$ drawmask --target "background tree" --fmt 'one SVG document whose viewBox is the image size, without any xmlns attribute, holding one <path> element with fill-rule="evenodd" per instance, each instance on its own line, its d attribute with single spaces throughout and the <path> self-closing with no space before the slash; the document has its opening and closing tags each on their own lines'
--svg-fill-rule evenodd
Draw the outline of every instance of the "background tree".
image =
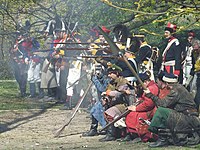
<svg viewBox="0 0 200 150">
<path fill-rule="evenodd" d="M 26 21 L 29 20 L 31 24 L 30 35 L 36 37 L 41 37 L 42 30 L 47 20 L 54 19 L 56 15 L 59 15 L 62 19 L 70 24 L 73 23 L 77 23 L 80 32 L 87 40 L 88 32 L 92 27 L 99 25 L 104 25 L 112 30 L 115 25 L 121 23 L 129 27 L 132 33 L 143 33 L 147 34 L 147 41 L 152 44 L 162 46 L 161 42 L 163 37 L 163 29 L 168 21 L 177 24 L 178 28 L 177 33 L 184 37 L 186 31 L 192 29 L 196 31 L 198 37 L 199 35 L 200 4 L 199 0 L 184 0 L 180 1 L 172 0 L 17 0 L 19 1 L 11 0 L 2 0 L 0 3 L 0 25 L 1 23 L 0 32 L 0 58 L 1 62 L 8 62 L 10 46 L 11 48 L 15 37 L 15 33 L 19 28 L 24 26 Z M 40 39 L 41 43 L 42 39 Z"/>
</svg>

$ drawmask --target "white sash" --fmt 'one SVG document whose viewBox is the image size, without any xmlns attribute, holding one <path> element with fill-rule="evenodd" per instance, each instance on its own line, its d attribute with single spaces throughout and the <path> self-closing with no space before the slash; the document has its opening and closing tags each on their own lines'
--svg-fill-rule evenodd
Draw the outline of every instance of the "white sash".
<svg viewBox="0 0 200 150">
<path fill-rule="evenodd" d="M 167 46 L 163 52 L 162 56 L 164 57 L 166 53 L 169 49 L 173 43 L 178 41 L 178 39 L 174 39 L 170 41 Z"/>
</svg>

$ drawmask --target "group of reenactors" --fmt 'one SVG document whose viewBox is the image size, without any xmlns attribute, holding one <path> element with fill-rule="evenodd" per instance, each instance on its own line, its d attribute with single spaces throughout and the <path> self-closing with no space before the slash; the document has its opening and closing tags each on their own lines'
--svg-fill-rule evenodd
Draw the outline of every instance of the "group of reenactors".
<svg viewBox="0 0 200 150">
<path fill-rule="evenodd" d="M 96 61 L 102 65 L 101 75 L 93 73 L 92 80 L 97 89 L 101 93 L 98 101 L 91 110 L 91 126 L 88 132 L 83 133 L 83 136 L 94 136 L 100 134 L 107 134 L 104 138 L 100 139 L 101 142 L 117 140 L 120 141 L 132 141 L 132 143 L 143 142 L 151 142 L 148 146 L 153 147 L 167 146 L 171 144 L 181 146 L 198 144 L 200 139 L 199 126 L 200 128 L 199 109 L 199 67 L 199 40 L 195 38 L 195 34 L 193 31 L 189 31 L 187 37 L 187 41 L 182 45 L 176 37 L 175 38 L 176 25 L 168 23 L 164 31 L 164 35 L 166 39 L 166 48 L 160 53 L 157 47 L 151 47 L 145 40 L 143 35 L 138 35 L 126 36 L 126 28 L 122 25 L 116 26 L 113 31 L 117 34 L 114 41 L 118 47 L 122 50 L 122 54 L 119 54 L 118 58 L 114 58 L 103 57 L 109 54 L 100 54 Z M 142 81 L 142 86 L 132 71 L 132 69 L 136 72 L 138 76 Z M 161 65 L 156 64 L 159 53 L 161 57 Z M 102 126 L 103 130 L 98 131 L 98 123 Z M 124 58 L 128 60 L 130 67 L 124 62 Z M 112 52 L 112 48 L 111 45 L 107 47 L 106 52 L 110 48 Z M 128 110 L 128 112 L 124 117 L 124 113 Z M 104 31 L 109 34 L 109 30 Z M 126 39 L 124 44 L 122 39 Z"/>
<path fill-rule="evenodd" d="M 69 101 L 73 95 L 72 80 L 80 78 L 81 74 L 76 72 L 75 68 L 84 70 L 87 74 L 85 77 L 92 81 L 97 94 L 92 94 L 96 101 L 90 110 L 91 118 L 91 126 L 89 131 L 83 134 L 83 136 L 94 136 L 100 134 L 105 134 L 104 138 L 100 139 L 100 142 L 118 140 L 118 141 L 147 142 L 151 142 L 148 146 L 153 147 L 165 146 L 171 144 L 181 146 L 199 144 L 200 140 L 200 122 L 199 115 L 200 93 L 200 42 L 195 36 L 194 31 L 188 31 L 187 40 L 183 45 L 175 36 L 176 30 L 176 25 L 168 23 L 164 31 L 164 35 L 166 39 L 166 46 L 162 52 L 155 46 L 150 46 L 145 40 L 145 36 L 140 34 L 131 34 L 126 26 L 120 24 L 114 27 L 112 31 L 114 37 L 111 45 L 105 36 L 109 37 L 111 31 L 104 26 L 99 29 L 91 29 L 92 36 L 88 41 L 90 45 L 89 49 L 80 54 L 78 50 L 70 51 L 64 50 L 67 46 L 66 42 L 77 43 L 82 46 L 80 41 L 73 32 L 67 33 L 66 24 L 61 19 L 49 20 L 44 30 L 46 48 L 51 49 L 47 56 L 41 58 L 38 52 L 40 45 L 37 40 L 27 35 L 18 34 L 15 45 L 11 51 L 16 79 L 19 84 L 21 96 L 26 96 L 26 83 L 28 80 L 30 87 L 30 97 L 36 97 L 36 85 L 38 86 L 39 92 L 38 98 L 43 98 L 45 94 L 44 89 L 48 89 L 48 94 L 55 96 L 64 101 L 69 107 Z M 71 60 L 67 58 L 77 55 L 80 56 L 81 60 Z M 117 48 L 119 53 L 113 53 L 113 42 Z M 104 129 L 98 132 L 98 123 Z M 125 111 L 129 112 L 123 116 L 122 115 Z M 89 74 L 86 70 L 92 70 Z M 71 72 L 72 76 L 68 76 Z M 80 97 L 82 95 L 80 89 Z M 73 65 L 72 69 L 69 68 Z M 120 118 L 115 121 L 119 116 Z"/>
</svg>

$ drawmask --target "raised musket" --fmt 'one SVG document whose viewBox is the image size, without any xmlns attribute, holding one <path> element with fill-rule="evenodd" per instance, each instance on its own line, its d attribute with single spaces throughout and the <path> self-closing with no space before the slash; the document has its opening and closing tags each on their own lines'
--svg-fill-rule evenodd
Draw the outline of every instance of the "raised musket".
<svg viewBox="0 0 200 150">
<path fill-rule="evenodd" d="M 102 48 L 93 48 L 85 47 L 87 48 L 83 47 L 67 47 L 69 48 L 64 47 L 62 48 L 57 49 L 57 51 L 62 50 L 74 50 L 74 51 L 78 50 L 82 51 L 80 50 L 90 50 L 94 49 L 98 50 L 102 51 L 100 50 L 104 51 L 106 49 Z M 37 50 L 32 53 L 41 52 L 46 52 L 51 51 L 56 49 L 51 48 L 53 49 L 47 49 Z"/>
<path fill-rule="evenodd" d="M 78 56 L 76 57 L 89 58 L 119 58 L 119 56 L 109 55 L 84 55 L 86 56 L 82 55 L 84 56 Z"/>
<path fill-rule="evenodd" d="M 121 51 L 117 46 L 107 34 L 103 31 L 101 27 L 98 26 L 99 30 L 99 32 L 103 35 L 105 39 L 108 43 L 109 44 L 111 49 L 114 55 L 115 53 L 117 56 L 120 52 Z M 125 55 L 121 56 L 123 60 L 131 71 L 136 78 L 139 83 L 140 83 L 143 89 L 146 89 L 146 87 L 139 77 L 136 72 L 132 67 L 125 56 L 123 56 Z"/>
<path fill-rule="evenodd" d="M 112 40 L 101 28 L 100 26 L 99 29 L 100 33 L 104 36 L 105 40 L 107 41 L 110 46 L 110 49 L 111 47 L 113 53 L 117 55 L 119 54 L 120 50 L 117 46 Z M 136 78 L 143 88 L 144 89 L 146 89 L 146 87 L 137 74 L 128 61 L 126 57 L 122 56 L 123 60 L 129 68 L 133 74 Z M 108 124 L 103 128 L 99 131 L 99 133 L 108 128 L 108 127 L 112 125 L 119 120 L 127 115 L 131 112 L 131 110 L 127 110 L 124 112 L 119 116 L 111 122 Z M 138 105 L 137 103 L 136 105 Z"/>
<path fill-rule="evenodd" d="M 75 45 L 80 45 L 78 44 L 85 45 L 95 44 L 98 45 L 108 45 L 108 43 L 97 43 L 93 42 L 95 43 L 91 42 L 80 42 L 82 43 L 78 42 L 55 42 L 53 43 L 46 43 L 49 44 L 62 44 Z"/>
</svg>

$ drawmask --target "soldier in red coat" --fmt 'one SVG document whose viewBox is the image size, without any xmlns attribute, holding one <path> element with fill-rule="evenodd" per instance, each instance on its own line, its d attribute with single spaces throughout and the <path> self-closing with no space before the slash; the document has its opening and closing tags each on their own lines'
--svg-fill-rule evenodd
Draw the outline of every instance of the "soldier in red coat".
<svg viewBox="0 0 200 150">
<path fill-rule="evenodd" d="M 126 117 L 126 124 L 128 133 L 124 140 L 126 141 L 134 139 L 134 141 L 141 141 L 146 142 L 150 139 L 154 137 L 153 136 L 148 130 L 148 126 L 145 122 L 144 124 L 144 120 L 151 120 L 156 109 L 154 102 L 149 98 L 147 98 L 143 93 L 142 95 L 138 100 L 139 104 L 137 106 L 133 105 L 129 106 L 128 109 L 132 111 Z M 157 84 L 154 81 L 150 80 L 150 76 L 145 72 L 146 73 L 139 74 L 139 75 L 141 79 L 151 92 L 155 94 L 156 95 L 158 95 L 159 91 Z"/>
</svg>

